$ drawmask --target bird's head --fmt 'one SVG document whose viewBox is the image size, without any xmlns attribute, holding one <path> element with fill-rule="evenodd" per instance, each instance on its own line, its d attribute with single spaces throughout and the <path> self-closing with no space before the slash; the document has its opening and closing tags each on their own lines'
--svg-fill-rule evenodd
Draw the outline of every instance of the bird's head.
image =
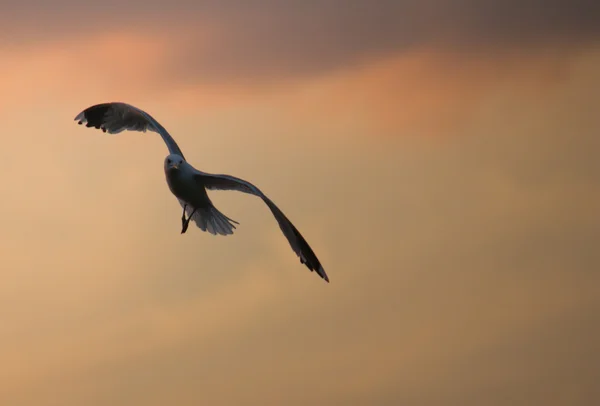
<svg viewBox="0 0 600 406">
<path fill-rule="evenodd" d="M 184 160 L 180 155 L 175 154 L 171 154 L 165 158 L 164 165 L 165 171 L 178 170 L 181 168 L 185 161 Z"/>
</svg>

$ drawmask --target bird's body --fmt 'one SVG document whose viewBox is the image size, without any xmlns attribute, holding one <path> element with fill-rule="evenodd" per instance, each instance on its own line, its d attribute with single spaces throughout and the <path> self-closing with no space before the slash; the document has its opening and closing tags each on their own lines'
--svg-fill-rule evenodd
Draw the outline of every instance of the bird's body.
<svg viewBox="0 0 600 406">
<path fill-rule="evenodd" d="M 113 134 L 128 130 L 145 132 L 150 131 L 158 133 L 166 143 L 170 153 L 164 160 L 164 169 L 167 183 L 171 192 L 178 200 L 183 209 L 182 220 L 182 233 L 186 232 L 190 221 L 194 221 L 199 228 L 214 235 L 232 235 L 237 222 L 226 216 L 213 206 L 206 190 L 235 190 L 260 197 L 268 206 L 278 223 L 281 230 L 301 262 L 328 282 L 328 277 L 319 261 L 309 245 L 296 228 L 276 205 L 266 195 L 250 182 L 228 175 L 218 175 L 202 172 L 196 169 L 186 161 L 180 149 L 166 129 L 147 113 L 126 103 L 115 102 L 95 105 L 87 108 L 74 118 L 80 124 L 84 124 L 88 127 L 94 127 Z"/>
<path fill-rule="evenodd" d="M 167 183 L 171 192 L 179 199 L 194 207 L 201 208 L 208 207 L 211 203 L 207 193 L 205 187 L 197 182 L 194 177 L 194 168 L 184 160 L 177 168 L 167 166 L 170 159 L 176 160 L 178 155 L 171 155 L 165 159 L 165 174 Z"/>
<path fill-rule="evenodd" d="M 185 233 L 189 221 L 193 219 L 200 228 L 213 234 L 227 235 L 232 234 L 235 227 L 232 223 L 238 223 L 230 219 L 215 208 L 207 194 L 206 187 L 203 181 L 202 173 L 194 168 L 180 156 L 176 154 L 171 154 L 165 158 L 164 170 L 168 186 L 171 191 L 178 199 L 184 210 L 182 221 L 183 228 L 181 233 Z M 186 211 L 189 217 L 185 219 Z"/>
</svg>

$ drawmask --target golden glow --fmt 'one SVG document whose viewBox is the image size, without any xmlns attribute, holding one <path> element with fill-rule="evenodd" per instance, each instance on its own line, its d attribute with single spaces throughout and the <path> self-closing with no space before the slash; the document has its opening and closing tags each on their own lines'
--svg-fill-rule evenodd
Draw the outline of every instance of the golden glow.
<svg viewBox="0 0 600 406">
<path fill-rule="evenodd" d="M 397 405 L 533 405 L 592 404 L 597 385 L 600 266 L 597 252 L 600 198 L 596 108 L 600 103 L 600 54 L 594 49 L 573 55 L 500 55 L 494 60 L 427 49 L 383 56 L 325 74 L 285 79 L 275 84 L 206 83 L 174 76 L 161 61 L 171 55 L 170 38 L 150 37 L 132 31 L 37 45 L 0 54 L 3 140 L 0 157 L 3 164 L 0 239 L 2 254 L 0 353 L 0 403 L 4 405 L 307 405 Z M 90 104 L 122 99 L 148 111 L 171 132 L 192 164 L 204 171 L 236 175 L 256 184 L 283 209 L 313 247 L 331 278 L 329 285 L 300 265 L 262 201 L 237 192 L 211 192 L 211 198 L 222 212 L 241 223 L 233 236 L 216 238 L 193 227 L 181 236 L 180 207 L 165 183 L 162 161 L 168 152 L 158 134 L 124 133 L 114 136 L 76 125 L 72 117 Z"/>
</svg>

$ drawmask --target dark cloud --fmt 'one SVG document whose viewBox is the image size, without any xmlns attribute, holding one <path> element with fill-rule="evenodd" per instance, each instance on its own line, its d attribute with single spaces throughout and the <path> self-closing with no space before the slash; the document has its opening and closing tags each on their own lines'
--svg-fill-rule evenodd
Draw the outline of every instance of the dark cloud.
<svg viewBox="0 0 600 406">
<path fill-rule="evenodd" d="M 381 0 L 374 2 L 365 0 L 291 1 L 284 2 L 271 0 L 206 2 L 189 0 L 120 2 L 115 0 L 89 3 L 60 0 L 51 3 L 39 0 L 2 3 L 4 26 L 0 31 L 5 43 L 48 39 L 54 36 L 70 37 L 75 33 L 109 31 L 119 27 L 132 27 L 144 33 L 160 35 L 184 28 L 185 34 L 172 45 L 176 51 L 167 68 L 182 76 L 202 77 L 217 81 L 234 78 L 253 78 L 312 74 L 353 64 L 378 56 L 425 46 L 475 49 L 479 51 L 501 47 L 577 44 L 596 40 L 600 35 L 600 3 L 589 0 L 564 1 L 558 0 L 508 0 L 504 1 L 484 0 Z"/>
</svg>

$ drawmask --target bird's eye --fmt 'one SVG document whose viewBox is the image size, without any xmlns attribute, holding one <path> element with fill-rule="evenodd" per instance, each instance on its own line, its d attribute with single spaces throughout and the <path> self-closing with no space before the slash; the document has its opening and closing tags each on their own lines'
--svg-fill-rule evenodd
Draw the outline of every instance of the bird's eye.
<svg viewBox="0 0 600 406">
<path fill-rule="evenodd" d="M 168 158 L 167 163 L 170 164 L 171 162 L 170 158 L 169 160 Z"/>
</svg>

